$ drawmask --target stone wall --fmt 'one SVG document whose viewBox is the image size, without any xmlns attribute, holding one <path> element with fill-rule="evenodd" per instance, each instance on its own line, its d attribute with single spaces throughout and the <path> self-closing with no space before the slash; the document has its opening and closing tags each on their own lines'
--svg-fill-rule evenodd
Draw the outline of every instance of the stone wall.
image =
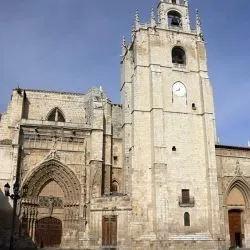
<svg viewBox="0 0 250 250">
<path fill-rule="evenodd" d="M 212 88 L 208 76 L 206 60 L 206 51 L 204 42 L 198 38 L 196 32 L 190 29 L 186 5 L 176 3 L 175 9 L 187 19 L 182 19 L 182 27 L 169 27 L 167 14 L 174 8 L 169 1 L 161 1 L 158 6 L 158 12 L 160 19 L 160 23 L 142 24 L 137 20 L 132 42 L 124 51 L 124 56 L 122 60 L 122 78 L 121 87 L 123 104 L 124 150 L 124 168 L 128 183 L 127 190 L 131 191 L 132 207 L 132 218 L 130 229 L 133 233 L 133 241 L 139 244 L 134 249 L 143 249 L 144 242 L 149 249 L 149 242 L 153 242 L 152 247 L 162 241 L 171 241 L 171 248 L 180 249 L 181 241 L 185 250 L 185 244 L 190 246 L 189 237 L 198 242 L 204 240 L 204 249 L 213 249 L 217 246 L 219 233 L 219 204 L 214 139 L 216 135 Z M 175 46 L 184 48 L 186 64 L 173 64 L 172 50 Z M 183 206 L 180 203 L 182 189 L 188 189 L 194 202 Z M 182 83 L 187 92 L 182 96 L 176 95 L 173 90 L 173 85 L 178 81 Z M 184 213 L 189 213 L 191 222 L 189 227 L 184 225 Z"/>
<path fill-rule="evenodd" d="M 249 205 L 250 199 L 249 200 L 250 190 L 250 149 L 248 148 L 230 146 L 218 145 L 216 147 L 216 155 L 218 178 L 219 187 L 220 207 L 220 219 L 222 240 L 225 241 L 225 247 L 229 247 L 230 245 L 229 223 L 228 216 L 228 212 L 233 209 L 240 209 L 243 213 L 242 224 L 242 232 L 244 236 L 243 243 L 243 247 L 250 248 L 250 224 L 249 215 L 250 209 Z M 228 204 L 228 198 L 232 190 L 240 197 L 234 199 L 235 204 Z M 244 204 L 242 204 L 242 195 L 244 199 Z M 238 204 L 237 201 L 241 201 Z"/>
<path fill-rule="evenodd" d="M 0 203 L 0 248 L 6 244 L 10 230 L 10 221 L 5 218 L 12 212 L 12 203 L 10 198 L 4 196 L 2 188 L 7 181 L 12 186 L 16 179 L 21 185 L 20 193 L 22 197 L 18 204 L 16 229 L 18 234 L 36 242 L 36 225 L 41 219 L 53 217 L 62 222 L 62 236 L 60 246 L 64 248 L 98 249 L 102 246 L 104 234 L 111 229 L 105 231 L 103 222 L 106 217 L 117 219 L 117 247 L 124 250 L 183 249 L 223 250 L 230 247 L 228 212 L 233 209 L 242 211 L 242 234 L 244 247 L 250 247 L 250 149 L 217 145 L 215 150 L 215 141 L 216 135 L 212 88 L 208 75 L 205 44 L 198 17 L 196 30 L 191 29 L 187 1 L 181 2 L 160 1 L 158 7 L 159 23 L 152 16 L 149 23 L 141 25 L 137 14 L 131 43 L 127 45 L 123 41 L 121 87 L 122 105 L 112 104 L 101 89 L 93 88 L 87 94 L 49 91 L 15 89 L 6 112 L 0 118 Z M 172 27 L 168 22 L 168 13 L 174 7 L 183 18 L 181 27 Z M 173 63 L 172 48 L 181 46 L 185 52 L 185 64 Z M 184 95 L 177 95 L 172 88 L 176 82 L 181 82 L 185 90 Z M 190 196 L 187 202 L 183 202 L 182 190 L 189 190 Z M 54 119 L 49 119 L 51 111 L 55 111 Z M 189 223 L 185 222 L 185 214 L 189 215 Z M 58 120 L 58 112 L 63 119 Z"/>
<path fill-rule="evenodd" d="M 85 111 L 87 99 L 86 101 L 86 95 L 82 94 L 58 92 L 40 91 L 29 90 L 25 90 L 26 98 L 24 104 L 23 118 L 30 120 L 46 120 L 49 113 L 53 108 L 57 107 L 61 110 L 65 117 L 66 122 L 68 123 L 85 124 Z"/>
<path fill-rule="evenodd" d="M 0 182 L 2 188 L 7 181 L 12 186 L 16 178 L 19 180 L 23 197 L 21 207 L 18 213 L 21 225 L 20 235 L 28 235 L 32 240 L 36 239 L 34 221 L 39 220 L 51 215 L 63 222 L 63 237 L 62 246 L 69 248 L 81 245 L 81 239 L 85 239 L 85 247 L 90 245 L 92 232 L 88 230 L 93 227 L 93 212 L 88 204 L 95 204 L 95 199 L 102 196 L 104 192 L 110 195 L 110 185 L 113 179 L 119 183 L 121 193 L 123 189 L 123 183 L 121 139 L 121 105 L 111 105 L 109 100 L 101 90 L 93 88 L 86 95 L 80 94 L 18 89 L 14 90 L 7 112 L 1 117 L 0 152 L 1 159 Z M 48 115 L 56 107 L 63 115 L 66 121 L 48 121 Z M 1 217 L 5 229 L 10 231 L 10 225 Z M 48 208 L 49 197 L 55 197 L 51 204 L 55 207 Z M 106 211 L 105 205 L 101 206 L 100 211 Z M 27 187 L 27 193 L 23 193 L 23 187 Z M 58 189 L 64 194 L 59 195 Z M 64 207 L 60 205 L 62 200 Z M 11 211 L 10 207 L 6 212 Z"/>
</svg>

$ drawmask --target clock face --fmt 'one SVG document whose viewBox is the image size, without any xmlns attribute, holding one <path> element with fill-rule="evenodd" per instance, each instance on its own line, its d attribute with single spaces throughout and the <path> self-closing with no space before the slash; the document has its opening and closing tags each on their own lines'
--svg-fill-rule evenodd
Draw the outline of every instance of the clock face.
<svg viewBox="0 0 250 250">
<path fill-rule="evenodd" d="M 177 96 L 180 96 L 181 97 L 186 95 L 186 88 L 183 83 L 179 82 L 175 82 L 177 83 L 174 83 L 173 88 L 173 94 Z"/>
</svg>

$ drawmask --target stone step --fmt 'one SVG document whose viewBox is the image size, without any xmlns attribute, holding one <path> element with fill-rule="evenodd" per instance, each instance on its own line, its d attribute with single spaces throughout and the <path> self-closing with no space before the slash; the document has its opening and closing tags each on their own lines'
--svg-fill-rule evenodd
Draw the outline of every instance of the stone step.
<svg viewBox="0 0 250 250">
<path fill-rule="evenodd" d="M 78 249 L 69 249 L 55 248 L 43 248 L 40 250 L 80 250 Z"/>
<path fill-rule="evenodd" d="M 78 249 L 71 249 L 73 248 L 69 249 L 56 248 L 50 247 L 45 247 L 40 250 L 80 250 Z"/>
<path fill-rule="evenodd" d="M 196 234 L 173 234 L 169 236 L 169 239 L 172 240 L 189 241 L 195 240 L 198 241 L 211 241 L 212 239 L 211 235 L 209 234 L 202 233 L 198 233 Z"/>
<path fill-rule="evenodd" d="M 238 250 L 236 249 L 245 250 L 250 250 L 250 248 L 233 248 L 229 250 Z"/>
</svg>

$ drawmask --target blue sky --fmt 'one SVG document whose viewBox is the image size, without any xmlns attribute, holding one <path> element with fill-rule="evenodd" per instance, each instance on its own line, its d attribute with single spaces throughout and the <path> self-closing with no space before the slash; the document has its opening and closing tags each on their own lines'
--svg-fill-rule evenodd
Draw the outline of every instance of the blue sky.
<svg viewBox="0 0 250 250">
<path fill-rule="evenodd" d="M 12 89 L 18 85 L 23 88 L 44 89 L 85 93 L 90 87 L 102 85 L 105 91 L 115 104 L 120 102 L 119 88 L 120 84 L 120 70 L 119 57 L 121 53 L 120 46 L 123 34 L 129 41 L 131 28 L 133 23 L 135 10 L 139 8 L 142 22 L 147 22 L 151 7 L 157 4 L 159 0 L 109 0 L 105 1 L 101 0 L 0 0 L 0 112 L 4 112 L 9 101 Z M 245 146 L 250 138 L 250 113 L 248 109 L 250 101 L 250 78 L 249 69 L 250 51 L 248 47 L 250 40 L 249 24 L 250 20 L 250 0 L 237 1 L 215 0 L 204 1 L 198 0 L 190 0 L 190 13 L 194 16 L 195 8 L 199 8 L 202 18 L 203 28 L 207 42 L 209 73 L 214 90 L 216 113 L 217 131 L 222 144 L 239 145 Z"/>
</svg>

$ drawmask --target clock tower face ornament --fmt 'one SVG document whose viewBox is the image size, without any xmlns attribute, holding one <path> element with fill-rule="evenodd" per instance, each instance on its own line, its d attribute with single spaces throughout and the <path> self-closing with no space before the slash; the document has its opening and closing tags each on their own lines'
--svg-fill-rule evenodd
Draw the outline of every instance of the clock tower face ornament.
<svg viewBox="0 0 250 250">
<path fill-rule="evenodd" d="M 179 82 L 177 82 L 173 84 L 172 90 L 174 95 L 177 96 L 181 97 L 186 96 L 186 88 L 183 83 Z"/>
</svg>

